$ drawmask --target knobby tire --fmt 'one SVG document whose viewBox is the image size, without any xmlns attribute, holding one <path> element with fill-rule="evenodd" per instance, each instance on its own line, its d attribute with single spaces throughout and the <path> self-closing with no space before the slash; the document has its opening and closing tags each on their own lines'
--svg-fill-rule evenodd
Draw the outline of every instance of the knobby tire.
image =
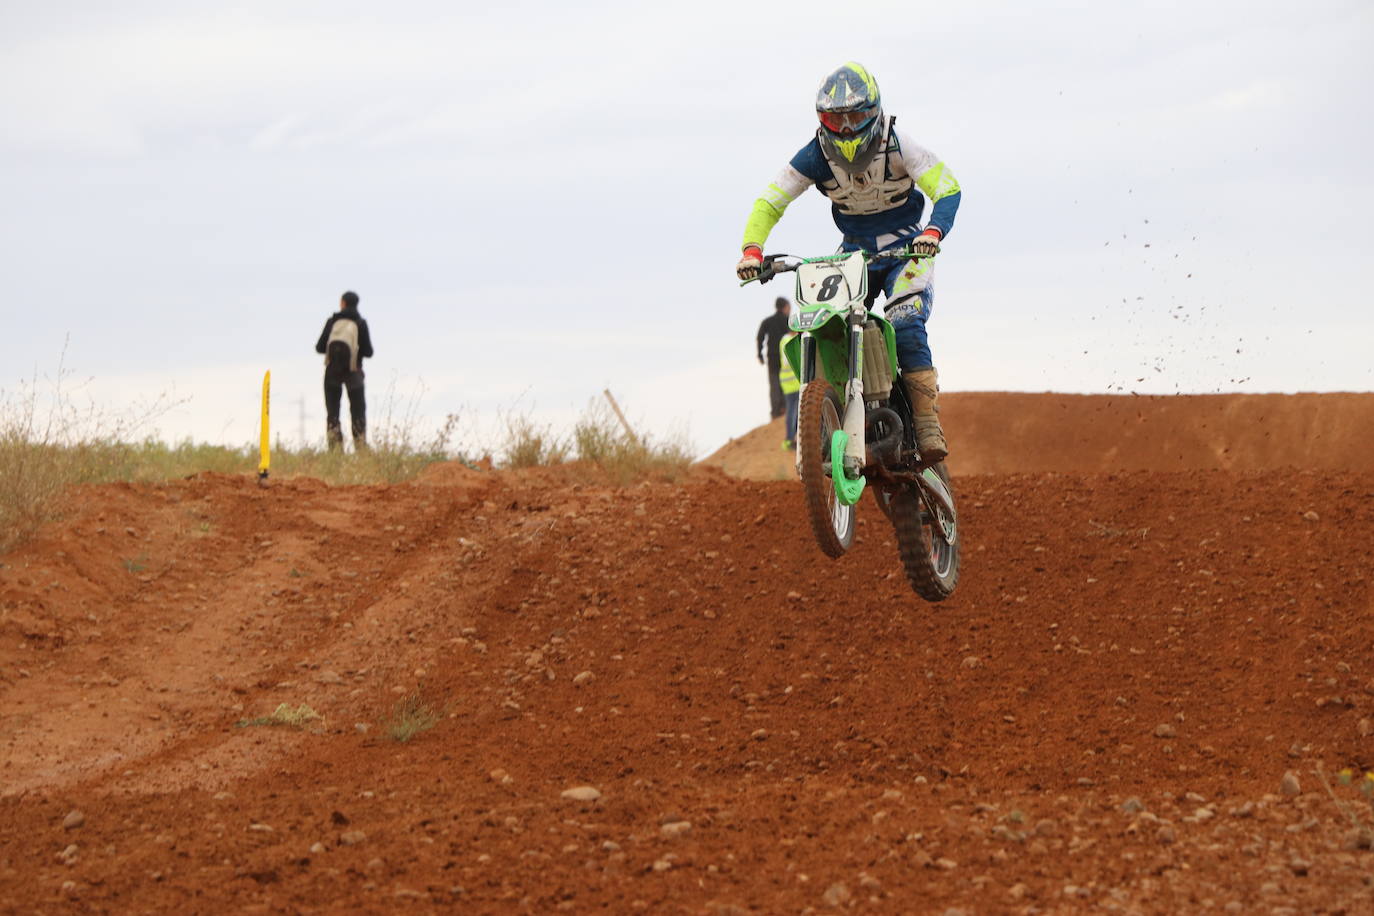
<svg viewBox="0 0 1374 916">
<path fill-rule="evenodd" d="M 827 380 L 818 378 L 811 381 L 801 391 L 798 416 L 797 449 L 800 457 L 799 472 L 803 486 L 809 519 L 818 544 L 824 553 L 833 558 L 841 557 L 852 544 L 855 526 L 855 507 L 838 505 L 832 478 L 825 473 L 824 466 L 829 459 L 831 433 L 839 427 L 844 410 L 839 397 Z"/>
<path fill-rule="evenodd" d="M 889 506 L 903 568 L 914 591 L 926 601 L 939 602 L 950 596 L 957 585 L 960 569 L 960 557 L 957 512 L 954 543 L 949 548 L 952 552 L 948 566 L 942 574 L 933 555 L 932 539 L 937 537 L 934 531 L 935 522 L 932 518 L 927 526 L 922 524 L 923 506 L 920 495 L 910 486 L 905 486 L 892 496 Z M 948 487 L 949 477 L 945 464 L 935 465 L 937 472 Z"/>
</svg>

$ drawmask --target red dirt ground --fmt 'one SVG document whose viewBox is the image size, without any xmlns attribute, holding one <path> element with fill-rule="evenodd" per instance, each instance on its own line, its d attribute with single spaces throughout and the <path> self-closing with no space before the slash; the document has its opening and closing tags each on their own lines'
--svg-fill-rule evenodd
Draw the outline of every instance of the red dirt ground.
<svg viewBox="0 0 1374 916">
<path fill-rule="evenodd" d="M 0 908 L 7 912 L 652 912 L 687 913 L 1374 912 L 1374 859 L 1316 774 L 1374 768 L 1374 631 L 1369 583 L 1374 546 L 1374 470 L 1113 470 L 1101 455 L 1090 471 L 958 475 L 965 573 L 953 599 L 928 606 L 907 589 L 887 522 L 865 497 L 855 550 L 832 562 L 814 547 L 795 482 L 738 480 L 706 468 L 681 481 L 609 488 L 578 468 L 491 473 L 444 465 L 412 485 L 349 488 L 208 474 L 164 485 L 87 487 L 64 519 L 0 562 Z M 402 745 L 379 722 L 413 691 L 444 712 L 437 726 Z M 285 704 L 307 703 L 325 717 L 305 730 L 236 725 Z M 1366 824 L 1371 811 L 1353 788 L 1332 788 Z M 977 467 L 972 435 L 959 433 L 956 456 Z M 561 797 L 578 785 L 599 790 L 595 802 Z M 1103 421 L 1080 412 L 1064 430 Z"/>
</svg>

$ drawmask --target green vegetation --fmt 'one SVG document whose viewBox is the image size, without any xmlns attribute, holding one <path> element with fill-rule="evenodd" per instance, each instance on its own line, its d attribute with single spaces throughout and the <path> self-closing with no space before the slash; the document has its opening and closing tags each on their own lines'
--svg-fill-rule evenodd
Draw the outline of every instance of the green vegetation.
<svg viewBox="0 0 1374 916">
<path fill-rule="evenodd" d="M 1361 775 L 1350 768 L 1343 769 L 1336 774 L 1339 784 L 1347 789 L 1354 788 L 1355 793 L 1348 793 L 1346 797 L 1338 796 L 1332 787 L 1323 769 L 1319 766 L 1316 773 L 1326 792 L 1344 816 L 1351 822 L 1351 832 L 1346 844 L 1347 848 L 1362 849 L 1374 849 L 1374 772 L 1365 772 Z M 1361 797 L 1357 799 L 1348 796 L 1356 793 Z"/>
<path fill-rule="evenodd" d="M 279 727 L 286 727 L 298 729 L 304 728 L 310 722 L 324 718 L 305 703 L 293 708 L 289 703 L 280 703 L 271 715 L 241 720 L 234 724 L 239 728 L 256 726 Z"/>
<path fill-rule="evenodd" d="M 401 698 L 386 717 L 381 720 L 381 727 L 392 740 L 402 743 L 408 742 L 417 735 L 434 727 L 442 719 L 442 713 L 430 705 L 417 693 L 412 693 Z"/>
</svg>

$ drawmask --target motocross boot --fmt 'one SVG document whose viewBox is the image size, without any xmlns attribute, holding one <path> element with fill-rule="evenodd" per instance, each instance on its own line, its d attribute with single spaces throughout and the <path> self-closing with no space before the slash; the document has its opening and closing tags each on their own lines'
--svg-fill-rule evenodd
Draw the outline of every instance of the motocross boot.
<svg viewBox="0 0 1374 916">
<path fill-rule="evenodd" d="M 911 399 L 916 429 L 917 446 L 923 460 L 932 464 L 943 460 L 948 455 L 948 446 L 938 416 L 938 376 L 934 367 L 902 373 Z"/>
</svg>

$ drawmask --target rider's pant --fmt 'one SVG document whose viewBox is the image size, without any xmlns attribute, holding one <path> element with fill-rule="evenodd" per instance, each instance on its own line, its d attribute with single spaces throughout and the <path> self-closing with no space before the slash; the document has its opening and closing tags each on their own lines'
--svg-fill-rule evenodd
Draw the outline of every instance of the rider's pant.
<svg viewBox="0 0 1374 916">
<path fill-rule="evenodd" d="M 903 372 L 932 368 L 933 361 L 927 338 L 926 323 L 933 307 L 933 260 L 927 259 L 900 261 L 871 268 L 868 277 L 868 305 L 873 305 L 880 290 L 885 296 L 884 313 L 893 326 L 899 366 Z M 841 251 L 876 250 L 872 239 L 852 239 L 847 236 L 841 246 Z M 904 238 L 898 241 L 903 244 L 908 240 Z"/>
</svg>

